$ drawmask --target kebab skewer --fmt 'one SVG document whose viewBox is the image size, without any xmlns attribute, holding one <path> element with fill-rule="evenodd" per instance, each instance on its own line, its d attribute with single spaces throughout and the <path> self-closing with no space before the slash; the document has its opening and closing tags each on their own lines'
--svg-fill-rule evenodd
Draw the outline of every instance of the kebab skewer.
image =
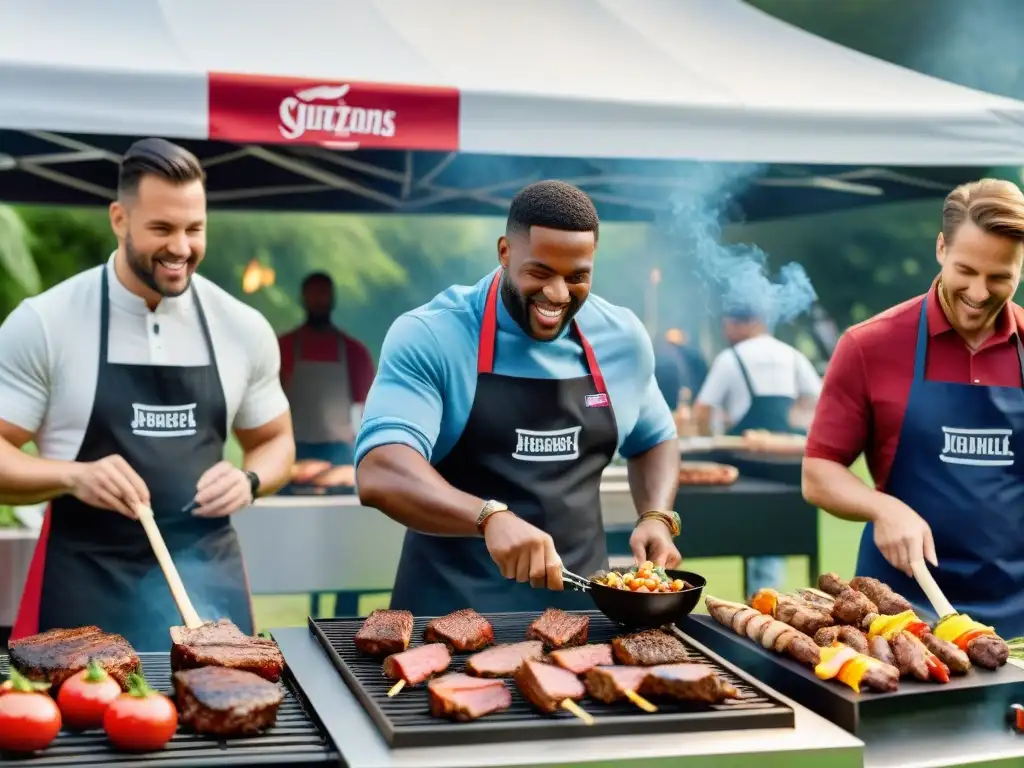
<svg viewBox="0 0 1024 768">
<path fill-rule="evenodd" d="M 761 644 L 763 648 L 786 654 L 801 664 L 812 666 L 820 679 L 837 679 L 857 691 L 863 686 L 880 691 L 892 691 L 898 686 L 899 672 L 895 668 L 840 644 L 827 648 L 819 648 L 811 637 L 792 626 L 752 607 L 707 596 L 704 601 L 709 613 L 715 621 Z"/>
</svg>

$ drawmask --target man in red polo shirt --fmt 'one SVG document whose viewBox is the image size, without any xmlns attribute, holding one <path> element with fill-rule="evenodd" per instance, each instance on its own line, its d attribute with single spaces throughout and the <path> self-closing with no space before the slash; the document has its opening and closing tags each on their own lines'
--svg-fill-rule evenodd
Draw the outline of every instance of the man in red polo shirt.
<svg viewBox="0 0 1024 768">
<path fill-rule="evenodd" d="M 1024 355 L 1018 329 L 1024 329 L 1024 310 L 1011 301 L 1020 282 L 1024 248 L 1024 194 L 1011 182 L 988 179 L 959 186 L 946 199 L 935 252 L 942 270 L 928 293 L 903 303 L 849 329 L 840 340 L 827 371 L 809 437 L 803 469 L 804 497 L 842 519 L 867 522 L 859 551 L 857 574 L 881 579 L 922 609 L 928 605 L 912 577 L 911 562 L 924 559 L 931 563 L 936 580 L 956 609 L 1010 637 L 1024 634 Z M 869 488 L 847 468 L 864 452 L 877 489 Z"/>
<path fill-rule="evenodd" d="M 297 460 L 310 459 L 325 461 L 337 466 L 352 464 L 353 449 L 359 418 L 375 373 L 373 360 L 365 345 L 332 325 L 331 316 L 334 305 L 334 285 L 329 275 L 319 272 L 307 275 L 302 285 L 302 299 L 307 318 L 303 326 L 279 338 L 281 361 L 281 381 L 292 408 Z"/>
</svg>

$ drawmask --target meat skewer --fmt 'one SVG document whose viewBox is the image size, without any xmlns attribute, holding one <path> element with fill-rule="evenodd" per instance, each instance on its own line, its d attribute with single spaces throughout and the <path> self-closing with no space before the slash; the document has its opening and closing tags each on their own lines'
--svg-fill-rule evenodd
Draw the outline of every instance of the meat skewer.
<svg viewBox="0 0 1024 768">
<path fill-rule="evenodd" d="M 613 703 L 624 698 L 629 700 L 646 712 L 653 713 L 659 711 L 656 706 L 638 694 L 637 690 L 648 675 L 651 668 L 631 666 L 609 666 L 601 665 L 592 668 L 585 673 L 585 685 L 590 697 L 605 703 Z"/>
<path fill-rule="evenodd" d="M 512 676 L 524 661 L 540 659 L 543 655 L 543 643 L 539 641 L 526 641 L 518 643 L 498 645 L 477 653 L 470 657 L 466 664 L 466 671 L 473 676 L 498 678 Z"/>
<path fill-rule="evenodd" d="M 522 695 L 535 707 L 542 712 L 550 714 L 561 708 L 567 710 L 588 725 L 594 725 L 594 718 L 575 703 L 584 697 L 586 689 L 577 677 L 567 670 L 538 661 L 526 660 L 515 672 L 514 679 Z"/>
<path fill-rule="evenodd" d="M 451 656 L 447 646 L 442 643 L 430 643 L 389 656 L 384 661 L 382 666 L 384 675 L 390 679 L 397 681 L 388 692 L 389 699 L 397 694 L 407 685 L 418 685 L 433 676 L 446 670 L 451 662 Z"/>
<path fill-rule="evenodd" d="M 512 699 L 510 691 L 502 680 L 474 677 L 461 673 L 450 673 L 431 680 L 428 684 L 431 716 L 442 717 L 461 722 L 472 721 L 489 714 L 507 709 L 511 706 Z"/>
<path fill-rule="evenodd" d="M 614 663 L 611 644 L 590 644 L 581 646 L 552 651 L 548 658 L 557 665 L 577 675 L 583 675 L 594 667 L 611 665 Z"/>
<path fill-rule="evenodd" d="M 681 701 L 699 702 L 709 704 L 716 704 L 726 699 L 740 698 L 736 688 L 724 680 L 711 668 L 702 664 L 672 664 L 650 668 L 640 687 L 641 692 L 650 696 L 671 698 Z"/>
<path fill-rule="evenodd" d="M 758 591 L 750 600 L 751 607 L 763 614 L 782 621 L 807 635 L 812 636 L 823 627 L 831 626 L 835 623 L 830 613 L 800 599 L 781 594 L 775 590 L 766 588 Z"/>
</svg>

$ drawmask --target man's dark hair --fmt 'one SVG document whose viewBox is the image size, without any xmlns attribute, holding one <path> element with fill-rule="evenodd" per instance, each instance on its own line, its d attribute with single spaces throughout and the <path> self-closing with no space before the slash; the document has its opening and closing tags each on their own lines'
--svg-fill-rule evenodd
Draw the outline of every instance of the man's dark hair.
<svg viewBox="0 0 1024 768">
<path fill-rule="evenodd" d="M 205 182 L 205 173 L 200 162 L 194 154 L 182 147 L 160 138 L 145 138 L 132 144 L 121 160 L 118 179 L 118 196 L 121 200 L 136 194 L 142 178 L 148 175 L 157 176 L 173 184 L 184 184 L 196 181 Z"/>
<path fill-rule="evenodd" d="M 536 226 L 565 231 L 583 232 L 592 231 L 596 242 L 598 237 L 599 219 L 595 206 L 589 196 L 580 189 L 563 181 L 547 180 L 534 183 L 524 188 L 516 195 L 511 204 L 506 227 L 506 234 L 528 235 L 531 227 Z"/>
<path fill-rule="evenodd" d="M 316 283 L 325 284 L 333 289 L 334 285 L 334 281 L 328 273 L 321 271 L 308 274 L 303 280 L 301 286 L 301 290 L 305 290 L 309 286 Z"/>
</svg>

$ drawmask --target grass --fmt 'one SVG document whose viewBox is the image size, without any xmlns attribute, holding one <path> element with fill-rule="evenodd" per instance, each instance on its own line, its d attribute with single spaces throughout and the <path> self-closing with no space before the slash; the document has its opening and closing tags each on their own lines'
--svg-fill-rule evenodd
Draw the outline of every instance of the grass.
<svg viewBox="0 0 1024 768">
<path fill-rule="evenodd" d="M 845 578 L 853 577 L 858 547 L 863 524 L 846 522 L 819 510 L 819 550 L 820 566 L 823 572 L 835 571 Z M 708 578 L 707 592 L 723 599 L 742 601 L 742 560 L 738 558 L 686 559 L 683 566 Z M 254 598 L 257 624 L 261 630 L 274 627 L 305 625 L 309 610 L 309 599 L 307 595 L 261 595 Z M 791 557 L 787 559 L 786 578 L 782 588 L 789 590 L 808 585 L 808 557 Z M 360 614 L 365 615 L 375 608 L 387 607 L 388 595 L 369 595 L 360 600 Z M 322 597 L 321 608 L 323 615 L 333 615 L 333 595 Z M 867 481 L 868 476 L 862 462 L 854 466 L 854 472 Z M 685 555 L 685 542 L 682 548 Z"/>
</svg>

